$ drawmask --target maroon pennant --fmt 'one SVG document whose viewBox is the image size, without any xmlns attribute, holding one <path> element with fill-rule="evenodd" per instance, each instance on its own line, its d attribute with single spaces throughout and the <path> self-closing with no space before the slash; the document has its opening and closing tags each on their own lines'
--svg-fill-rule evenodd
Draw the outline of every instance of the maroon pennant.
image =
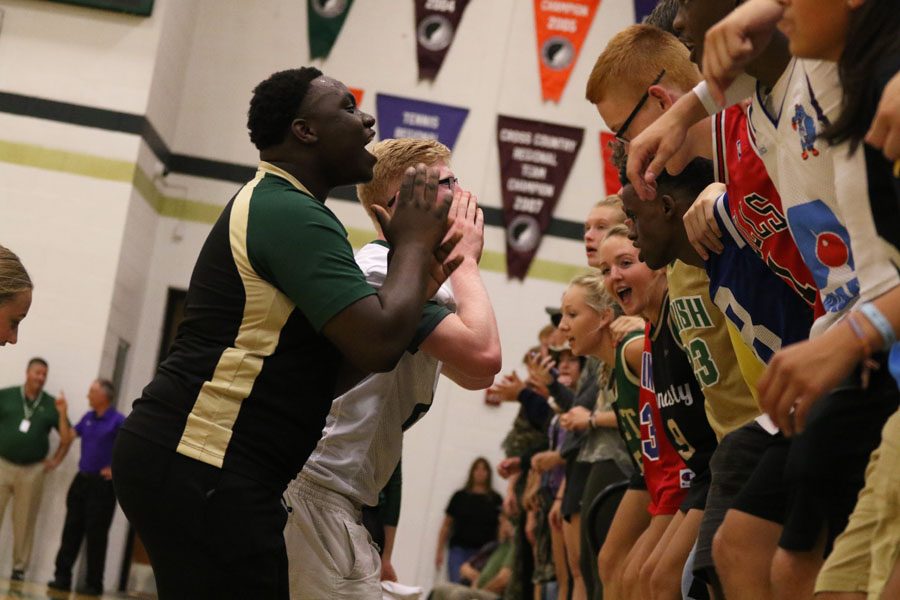
<svg viewBox="0 0 900 600">
<path fill-rule="evenodd" d="M 507 273 L 510 278 L 524 279 L 549 225 L 554 211 L 583 140 L 584 129 L 499 115 L 497 125 L 499 159 L 503 206 L 503 218 L 506 229 Z"/>
<path fill-rule="evenodd" d="M 419 78 L 431 80 L 435 78 L 454 39 L 456 31 L 469 0 L 415 0 L 416 37 L 417 41 L 417 55 L 419 70 Z"/>
</svg>

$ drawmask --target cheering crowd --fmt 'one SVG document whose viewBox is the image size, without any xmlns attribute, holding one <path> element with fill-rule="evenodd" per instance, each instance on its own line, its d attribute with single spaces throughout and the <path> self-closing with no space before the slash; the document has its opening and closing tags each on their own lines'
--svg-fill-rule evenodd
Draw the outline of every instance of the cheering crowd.
<svg viewBox="0 0 900 600">
<path fill-rule="evenodd" d="M 551 359 L 544 343 L 537 358 L 529 358 L 527 382 L 509 374 L 488 393 L 521 403 L 520 419 L 548 433 L 533 445 L 511 452 L 500 472 L 509 476 L 508 507 L 524 509 L 522 547 L 533 555 L 516 563 L 533 574 L 519 583 L 559 590 L 559 598 L 641 598 L 900 598 L 900 530 L 898 460 L 900 355 L 896 351 L 900 210 L 900 163 L 888 121 L 900 102 L 900 17 L 888 1 L 831 2 L 752 0 L 743 3 L 695 0 L 661 4 L 647 22 L 616 34 L 594 65 L 585 94 L 617 139 L 622 182 L 618 207 L 606 200 L 591 211 L 584 228 L 588 262 L 597 271 L 572 281 L 563 298 L 561 320 L 548 336 L 566 349 Z M 566 392 L 565 352 L 584 357 L 584 373 L 595 359 L 600 368 Z M 571 453 L 569 439 L 592 440 L 618 427 L 620 448 Z M 565 546 L 565 564 L 543 551 L 543 518 L 549 522 L 551 541 Z M 528 492 L 537 485 L 546 501 L 535 508 Z M 611 519 L 601 513 L 616 495 L 621 497 Z M 623 468 L 617 454 L 623 446 L 634 460 Z M 645 327 L 631 327 L 621 316 L 640 317 Z M 541 413 L 533 396 L 546 397 Z M 588 401 L 571 403 L 583 392 Z"/>
</svg>

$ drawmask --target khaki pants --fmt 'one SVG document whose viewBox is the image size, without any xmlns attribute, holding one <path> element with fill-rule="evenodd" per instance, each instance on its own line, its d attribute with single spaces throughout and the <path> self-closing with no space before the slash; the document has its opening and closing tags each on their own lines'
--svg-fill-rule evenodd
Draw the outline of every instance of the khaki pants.
<svg viewBox="0 0 900 600">
<path fill-rule="evenodd" d="M 13 569 L 25 571 L 29 564 L 32 550 L 35 525 L 43 489 L 45 474 L 43 462 L 26 465 L 18 465 L 0 458 L 0 523 L 3 518 L 7 504 L 12 496 L 13 550 Z"/>
<path fill-rule="evenodd" d="M 292 600 L 381 600 L 382 594 L 380 582 L 381 564 L 379 555 L 361 521 L 361 510 L 345 497 L 321 486 L 301 475 L 289 485 L 284 496 L 290 511 L 284 533 L 289 565 L 290 596 Z"/>
<path fill-rule="evenodd" d="M 882 432 L 881 445 L 872 453 L 866 473 L 866 484 L 859 496 L 857 504 L 846 529 L 835 541 L 834 549 L 820 571 L 816 584 L 816 592 L 868 593 L 868 598 L 875 600 L 881 597 L 882 590 L 900 556 L 900 481 L 897 476 L 900 471 L 900 412 L 896 412 L 887 422 Z"/>
</svg>

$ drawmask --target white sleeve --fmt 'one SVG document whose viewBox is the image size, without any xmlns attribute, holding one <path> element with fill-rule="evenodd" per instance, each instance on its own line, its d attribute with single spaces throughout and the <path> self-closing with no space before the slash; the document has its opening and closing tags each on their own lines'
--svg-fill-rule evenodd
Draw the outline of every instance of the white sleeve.
<svg viewBox="0 0 900 600">
<path fill-rule="evenodd" d="M 719 112 L 725 108 L 729 107 L 751 97 L 755 93 L 757 80 L 745 72 L 738 76 L 725 93 L 725 106 L 719 106 L 713 98 L 708 88 L 708 84 L 705 80 L 696 85 L 693 90 L 696 95 L 706 110 L 708 115 L 712 115 Z"/>
<path fill-rule="evenodd" d="M 378 244 L 370 243 L 363 247 L 356 253 L 355 258 L 357 264 L 364 275 L 367 283 L 375 289 L 380 289 L 385 281 L 388 267 L 387 263 L 388 249 Z"/>
<path fill-rule="evenodd" d="M 383 286 L 388 270 L 388 257 L 389 249 L 379 243 L 370 243 L 360 249 L 355 256 L 357 264 L 364 275 L 367 283 L 375 289 L 379 289 Z M 456 301 L 449 278 L 442 285 L 432 299 L 453 311 L 456 311 Z"/>
</svg>

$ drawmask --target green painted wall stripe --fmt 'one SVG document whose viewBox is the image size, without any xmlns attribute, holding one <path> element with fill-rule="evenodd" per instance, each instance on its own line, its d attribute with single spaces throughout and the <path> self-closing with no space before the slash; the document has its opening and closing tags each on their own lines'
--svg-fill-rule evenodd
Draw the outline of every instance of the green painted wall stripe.
<svg viewBox="0 0 900 600">
<path fill-rule="evenodd" d="M 222 211 L 223 207 L 218 205 L 181 198 L 165 196 L 141 168 L 136 168 L 133 183 L 135 187 L 153 209 L 160 215 L 187 221 L 211 224 L 215 222 Z"/>
<path fill-rule="evenodd" d="M 36 145 L 4 141 L 0 141 L 0 161 L 25 166 L 79 175 L 111 181 L 132 182 L 135 166 L 133 162 L 111 159 L 88 154 L 54 149 Z"/>
<path fill-rule="evenodd" d="M 0 161 L 13 164 L 73 174 L 110 181 L 130 182 L 145 200 L 159 215 L 191 222 L 210 224 L 215 222 L 224 207 L 219 205 L 183 198 L 166 196 L 146 173 L 133 162 L 111 159 L 89 154 L 54 149 L 36 145 L 4 141 L 0 141 Z M 529 268 L 528 277 L 566 283 L 576 275 L 585 271 L 584 267 L 559 262 L 536 259 Z M 480 266 L 482 270 L 506 273 L 505 253 L 485 249 Z M 349 241 L 354 248 L 358 248 L 376 238 L 374 230 L 358 228 L 347 228 Z"/>
</svg>

